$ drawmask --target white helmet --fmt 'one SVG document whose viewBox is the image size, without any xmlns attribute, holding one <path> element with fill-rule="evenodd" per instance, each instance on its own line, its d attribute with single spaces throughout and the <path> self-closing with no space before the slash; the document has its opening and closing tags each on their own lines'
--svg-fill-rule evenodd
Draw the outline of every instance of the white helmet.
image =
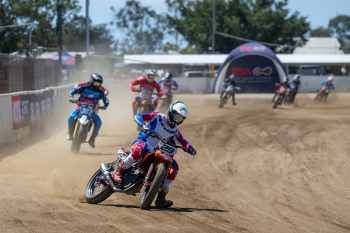
<svg viewBox="0 0 350 233">
<path fill-rule="evenodd" d="M 328 82 L 332 82 L 333 80 L 333 76 L 329 76 L 327 80 Z"/>
<path fill-rule="evenodd" d="M 170 126 L 173 128 L 176 126 L 181 124 L 188 116 L 188 107 L 182 101 L 176 100 L 169 108 L 167 112 L 168 121 Z"/>
</svg>

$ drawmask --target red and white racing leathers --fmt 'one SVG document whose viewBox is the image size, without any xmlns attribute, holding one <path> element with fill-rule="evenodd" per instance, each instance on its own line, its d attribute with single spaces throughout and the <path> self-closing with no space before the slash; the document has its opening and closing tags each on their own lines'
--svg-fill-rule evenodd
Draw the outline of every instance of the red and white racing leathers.
<svg viewBox="0 0 350 233">
<path fill-rule="evenodd" d="M 154 108 L 157 107 L 157 106 L 158 103 L 156 99 L 152 97 L 152 94 L 155 88 L 159 94 L 162 94 L 160 88 L 159 84 L 154 80 L 152 82 L 148 82 L 146 77 L 141 77 L 130 83 L 129 86 L 132 89 L 137 89 L 133 86 L 138 85 L 140 86 L 138 90 L 140 90 L 139 95 L 139 96 L 135 98 L 132 102 L 132 106 L 134 111 L 136 110 L 136 107 L 141 98 L 144 99 L 151 100 L 154 106 Z"/>
</svg>

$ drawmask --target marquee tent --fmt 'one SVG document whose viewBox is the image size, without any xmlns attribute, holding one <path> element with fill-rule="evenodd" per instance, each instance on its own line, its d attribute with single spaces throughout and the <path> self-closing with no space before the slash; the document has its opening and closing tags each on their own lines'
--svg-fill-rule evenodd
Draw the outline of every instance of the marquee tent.
<svg viewBox="0 0 350 233">
<path fill-rule="evenodd" d="M 67 52 L 63 50 L 62 53 L 62 64 L 63 68 L 74 68 L 75 66 L 75 58 L 71 55 L 67 53 Z M 56 55 L 51 58 L 51 59 L 55 60 L 59 60 L 59 57 L 57 53 Z"/>
<path fill-rule="evenodd" d="M 235 74 L 237 85 L 241 87 L 241 92 L 246 93 L 271 93 L 276 90 L 275 83 L 278 83 L 284 77 L 288 77 L 282 64 L 275 54 L 267 47 L 261 44 L 254 42 L 248 42 L 250 43 L 243 44 L 234 49 L 229 55 L 219 69 L 219 71 L 214 84 L 214 92 L 218 93 L 223 89 L 222 84 L 226 78 L 233 74 Z"/>
</svg>

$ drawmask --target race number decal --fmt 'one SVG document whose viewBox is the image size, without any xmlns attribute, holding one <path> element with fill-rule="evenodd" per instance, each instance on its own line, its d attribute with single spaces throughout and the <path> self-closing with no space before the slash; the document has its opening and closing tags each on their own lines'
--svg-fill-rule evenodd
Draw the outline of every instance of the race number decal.
<svg viewBox="0 0 350 233">
<path fill-rule="evenodd" d="M 174 147 L 168 144 L 164 143 L 163 142 L 160 148 L 161 152 L 166 154 L 168 155 L 172 155 L 176 153 L 177 151 L 178 150 Z"/>
</svg>

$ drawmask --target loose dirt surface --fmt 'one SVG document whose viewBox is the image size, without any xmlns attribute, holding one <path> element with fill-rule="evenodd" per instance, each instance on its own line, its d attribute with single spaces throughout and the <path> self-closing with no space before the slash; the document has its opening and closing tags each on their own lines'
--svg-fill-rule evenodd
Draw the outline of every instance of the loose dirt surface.
<svg viewBox="0 0 350 233">
<path fill-rule="evenodd" d="M 273 232 L 350 232 L 350 105 L 350 94 L 331 94 L 328 103 L 315 105 L 311 101 L 315 94 L 302 94 L 297 97 L 297 106 L 283 107 L 273 110 L 271 101 L 272 95 L 250 95 L 242 94 L 237 96 L 238 106 L 232 106 L 230 101 L 222 110 L 218 108 L 217 95 L 203 95 L 175 94 L 175 99 L 180 99 L 189 105 L 189 117 L 179 129 L 198 151 L 195 157 L 181 152 L 175 155 L 181 169 L 167 197 L 175 202 L 169 209 L 151 208 L 148 212 L 139 208 L 140 195 L 113 194 L 109 199 L 97 205 L 85 203 L 84 193 L 86 184 L 102 162 L 110 162 L 116 159 L 118 146 L 129 147 L 137 136 L 136 125 L 132 120 L 131 107 L 132 93 L 125 92 L 126 87 L 111 87 L 111 104 L 107 111 L 100 111 L 103 125 L 94 150 L 84 143 L 79 155 L 70 154 L 70 142 L 65 140 L 67 115 L 62 117 L 61 130 L 39 142 L 24 148 L 11 151 L 8 147 L 0 153 L 0 232 Z M 69 111 L 75 107 L 69 104 Z"/>
</svg>

